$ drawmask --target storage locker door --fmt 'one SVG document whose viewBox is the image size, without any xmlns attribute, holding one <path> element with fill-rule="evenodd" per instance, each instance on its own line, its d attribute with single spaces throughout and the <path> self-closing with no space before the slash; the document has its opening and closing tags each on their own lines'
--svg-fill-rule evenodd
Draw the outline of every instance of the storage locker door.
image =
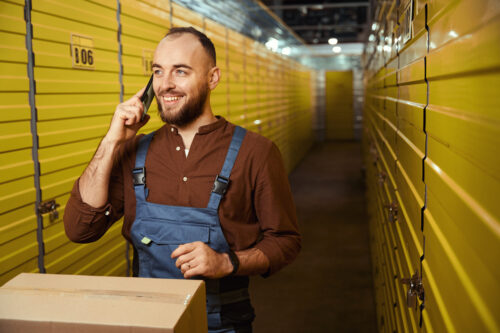
<svg viewBox="0 0 500 333">
<path fill-rule="evenodd" d="M 220 80 L 218 85 L 211 93 L 210 99 L 212 108 L 215 115 L 219 115 L 227 118 L 229 109 L 228 99 L 229 79 L 229 75 L 227 63 L 228 62 L 227 55 L 227 28 L 211 20 L 205 18 L 205 34 L 213 41 L 216 51 L 216 65 L 219 67 L 221 74 Z"/>
<path fill-rule="evenodd" d="M 121 30 L 123 76 L 124 101 L 129 99 L 141 89 L 145 87 L 152 73 L 152 67 L 154 52 L 158 43 L 165 35 L 170 27 L 170 6 L 168 0 L 154 1 L 120 0 L 121 12 L 120 18 Z M 163 125 L 163 123 L 158 115 L 158 110 L 156 97 L 150 107 L 148 113 L 151 117 L 149 121 L 140 131 L 140 133 L 148 133 L 155 130 Z"/>
<path fill-rule="evenodd" d="M 26 26 L 24 19 L 24 0 L 16 1 L 0 1 L 0 203 L 0 286 L 20 272 L 34 272 L 38 270 L 37 218 L 35 212 L 36 194 L 34 176 L 34 167 L 32 157 L 32 137 L 30 127 L 31 112 L 29 102 L 29 81 L 27 73 L 27 65 L 28 59 L 25 42 Z"/>
<path fill-rule="evenodd" d="M 35 62 L 34 75 L 36 90 L 37 123 L 39 140 L 39 159 L 41 174 L 40 180 L 42 201 L 54 199 L 59 206 L 58 216 L 51 213 L 44 215 L 45 265 L 48 273 L 126 275 L 125 244 L 120 233 L 121 223 L 116 223 L 99 242 L 87 245 L 78 245 L 70 242 L 65 235 L 62 219 L 64 208 L 74 182 L 83 171 L 98 145 L 100 138 L 105 134 L 120 95 L 116 9 L 116 0 L 86 1 L 41 0 L 32 2 L 33 46 Z"/>
<path fill-rule="evenodd" d="M 498 150 L 500 143 L 500 102 L 498 91 L 500 84 L 500 3 L 488 1 L 471 1 L 429 1 L 428 20 L 430 39 L 427 66 L 427 76 L 429 83 L 429 103 L 426 116 L 426 127 L 428 135 L 428 155 L 425 165 L 425 181 L 427 185 L 427 207 L 425 211 L 424 230 L 426 237 L 426 253 L 424 263 L 424 278 L 431 286 L 430 292 L 426 291 L 426 306 L 428 319 L 436 331 L 479 332 L 500 332 L 500 286 L 498 282 L 500 277 L 500 208 L 498 201 L 500 194 L 500 161 Z"/>
<path fill-rule="evenodd" d="M 228 30 L 228 51 L 229 97 L 229 109 L 228 120 L 238 125 L 245 127 L 247 124 L 245 110 L 246 107 L 245 102 L 245 61 L 244 36 L 232 30 Z"/>
<path fill-rule="evenodd" d="M 259 131 L 260 120 L 261 111 L 258 104 L 258 94 L 257 61 L 256 46 L 257 42 L 249 38 L 244 37 L 245 61 L 245 98 L 246 108 L 247 128 L 252 131 L 257 132 Z"/>
<path fill-rule="evenodd" d="M 187 27 L 191 26 L 198 30 L 202 32 L 205 30 L 203 20 L 203 16 L 189 9 L 177 4 L 172 1 L 171 5 L 172 7 L 172 27 Z"/>
<path fill-rule="evenodd" d="M 353 131 L 354 127 L 353 121 L 354 119 L 352 94 L 353 96 L 353 76 L 352 71 L 338 72 L 328 71 L 326 74 L 326 89 L 325 93 L 326 97 L 326 139 L 353 139 L 354 135 Z"/>
</svg>

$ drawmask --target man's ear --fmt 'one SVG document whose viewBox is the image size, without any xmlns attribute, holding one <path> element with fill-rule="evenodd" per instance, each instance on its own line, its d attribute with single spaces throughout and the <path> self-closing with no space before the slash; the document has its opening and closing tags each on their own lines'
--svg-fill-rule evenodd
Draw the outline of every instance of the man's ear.
<svg viewBox="0 0 500 333">
<path fill-rule="evenodd" d="M 211 90 L 215 89 L 219 82 L 220 78 L 220 69 L 217 67 L 213 67 L 209 72 L 209 86 L 210 90 Z"/>
</svg>

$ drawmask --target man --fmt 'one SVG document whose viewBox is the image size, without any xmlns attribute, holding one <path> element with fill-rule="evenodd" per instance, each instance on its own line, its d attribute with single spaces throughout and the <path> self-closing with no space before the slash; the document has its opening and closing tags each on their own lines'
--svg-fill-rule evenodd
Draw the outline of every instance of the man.
<svg viewBox="0 0 500 333">
<path fill-rule="evenodd" d="M 68 237 L 74 242 L 90 242 L 99 239 L 114 222 L 124 216 L 123 236 L 134 244 L 134 276 L 169 278 L 198 278 L 206 280 L 208 322 L 209 330 L 215 332 L 250 332 L 254 314 L 248 295 L 248 276 L 258 274 L 268 276 L 292 261 L 301 249 L 294 205 L 279 150 L 271 141 L 257 134 L 247 131 L 213 115 L 210 104 L 210 92 L 219 84 L 220 70 L 216 66 L 215 47 L 206 36 L 193 28 L 173 28 L 160 42 L 154 54 L 153 73 L 153 85 L 161 118 L 166 124 L 155 132 L 145 136 L 136 136 L 136 132 L 150 119 L 147 114 L 142 121 L 143 107 L 140 98 L 144 89 L 127 101 L 117 106 L 108 131 L 86 169 L 76 182 L 65 210 L 64 222 Z"/>
</svg>

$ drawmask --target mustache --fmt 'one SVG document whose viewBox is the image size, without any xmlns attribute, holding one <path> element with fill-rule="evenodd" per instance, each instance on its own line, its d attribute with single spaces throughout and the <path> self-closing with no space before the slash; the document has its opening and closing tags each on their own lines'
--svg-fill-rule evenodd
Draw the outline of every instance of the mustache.
<svg viewBox="0 0 500 333">
<path fill-rule="evenodd" d="M 173 89 L 166 89 L 158 92 L 157 96 L 161 96 L 167 94 L 174 94 L 183 95 L 185 94 L 181 91 L 180 91 Z"/>
</svg>

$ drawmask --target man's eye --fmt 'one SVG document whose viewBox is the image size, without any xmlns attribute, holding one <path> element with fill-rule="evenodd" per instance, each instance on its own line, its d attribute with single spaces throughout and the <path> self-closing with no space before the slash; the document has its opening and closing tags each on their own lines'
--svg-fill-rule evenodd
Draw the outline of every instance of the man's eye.
<svg viewBox="0 0 500 333">
<path fill-rule="evenodd" d="M 185 75 L 186 73 L 184 70 L 178 69 L 177 68 L 176 73 L 180 75 Z"/>
<path fill-rule="evenodd" d="M 152 72 L 156 75 L 161 75 L 162 73 L 162 71 L 158 69 L 157 69 Z"/>
</svg>

